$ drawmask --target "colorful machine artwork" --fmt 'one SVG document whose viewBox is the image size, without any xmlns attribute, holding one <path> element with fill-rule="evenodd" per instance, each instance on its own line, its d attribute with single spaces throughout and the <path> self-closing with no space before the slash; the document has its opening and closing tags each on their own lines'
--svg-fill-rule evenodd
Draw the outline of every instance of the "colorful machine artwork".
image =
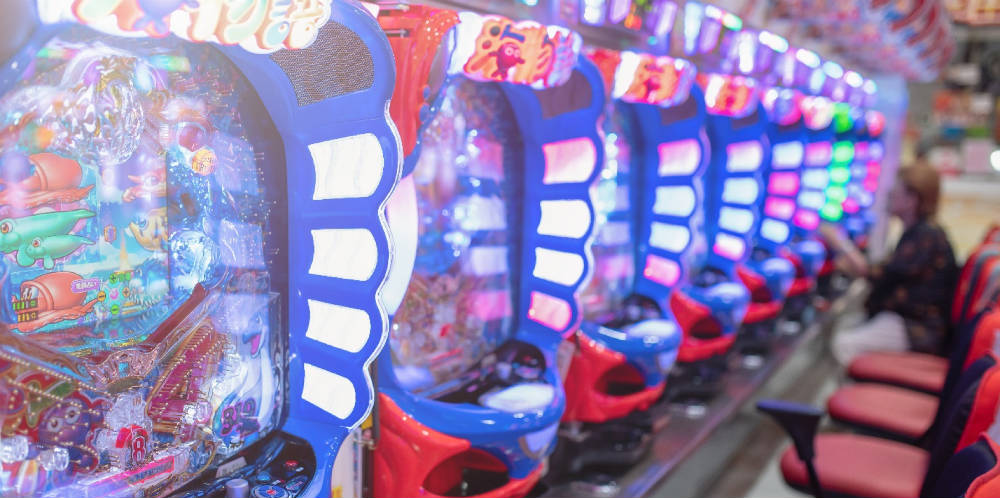
<svg viewBox="0 0 1000 498">
<path fill-rule="evenodd" d="M 221 64 L 210 49 L 176 42 L 138 43 L 73 28 L 52 37 L 38 50 L 17 84 L 0 98 L 3 175 L 0 196 L 0 252 L 4 254 L 0 346 L 0 388 L 9 400 L 2 419 L 2 490 L 19 494 L 64 493 L 116 496 L 139 487 L 176 488 L 200 470 L 274 429 L 282 416 L 282 403 L 273 386 L 285 376 L 275 358 L 283 354 L 271 321 L 278 304 L 269 296 L 268 265 L 275 248 L 270 233 L 269 199 L 262 183 L 267 174 L 255 159 L 254 132 L 243 123 L 249 108 L 240 101 L 248 86 L 231 65 Z M 212 417 L 241 402 L 236 431 L 229 425 L 212 427 Z"/>
<path fill-rule="evenodd" d="M 328 477 L 342 440 L 369 415 L 374 397 L 368 366 L 386 341 L 387 329 L 376 295 L 387 270 L 390 249 L 381 208 L 400 172 L 396 134 L 385 113 L 394 77 L 389 51 L 371 14 L 354 4 L 137 2 L 42 2 L 37 5 L 41 23 L 0 70 L 0 395 L 6 401 L 0 413 L 0 496 L 221 496 L 228 476 L 250 478 L 252 493 L 330 496 L 338 484 Z M 342 61 L 323 66 L 324 74 L 351 74 L 354 90 L 302 96 L 295 71 L 345 53 L 357 54 L 349 69 Z M 243 33 L 221 30 L 217 39 L 176 34 L 186 19 L 200 19 L 209 30 L 215 6 L 241 16 Z M 351 255 L 317 260 L 313 252 L 330 255 L 331 239 L 353 238 Z M 281 47 L 255 35 L 271 20 L 289 35 Z M 154 31 L 123 36 L 123 29 L 152 30 L 158 19 L 167 23 Z M 280 487 L 262 476 L 286 475 Z M 108 27 L 106 15 L 129 25 Z M 378 78 L 356 77 L 359 66 Z M 309 106 L 288 103 L 313 97 Z"/>
<path fill-rule="evenodd" d="M 73 21 L 111 34 L 142 35 L 160 38 L 171 34 L 195 42 L 212 42 L 224 45 L 237 45 L 252 53 L 270 53 L 283 49 L 300 49 L 310 46 L 331 15 L 330 0 L 297 0 L 278 2 L 267 0 L 236 1 L 226 0 L 195 2 L 188 0 L 39 0 L 39 12 L 45 22 Z"/>
<path fill-rule="evenodd" d="M 458 13 L 459 21 L 455 29 L 456 39 L 463 41 L 455 46 L 448 72 L 452 74 L 463 74 L 473 80 L 507 82 L 541 88 L 549 88 L 564 84 L 569 77 L 581 51 L 582 39 L 579 35 L 565 28 L 544 25 L 531 21 L 516 22 L 499 16 L 483 16 L 468 12 Z"/>
</svg>

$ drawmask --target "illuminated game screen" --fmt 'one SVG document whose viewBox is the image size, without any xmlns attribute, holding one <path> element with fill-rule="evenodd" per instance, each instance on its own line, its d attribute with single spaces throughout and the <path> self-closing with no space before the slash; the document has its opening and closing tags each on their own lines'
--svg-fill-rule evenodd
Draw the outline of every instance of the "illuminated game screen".
<svg viewBox="0 0 1000 498">
<path fill-rule="evenodd" d="M 23 68 L 20 81 L 0 97 L 0 239 L 2 310 L 0 314 L 0 395 L 8 401 L 0 416 L 2 425 L 0 495 L 119 496 L 162 496 L 276 428 L 282 420 L 285 343 L 281 302 L 287 269 L 284 255 L 284 161 L 277 135 L 258 98 L 243 77 L 211 47 L 185 44 L 176 40 L 120 39 L 81 29 L 66 30 L 46 43 Z"/>
<path fill-rule="evenodd" d="M 595 265 L 592 276 L 587 286 L 581 291 L 580 298 L 586 319 L 601 323 L 608 321 L 623 305 L 626 297 L 632 292 L 635 274 L 634 261 L 635 247 L 630 216 L 630 182 L 632 155 L 632 145 L 628 138 L 633 129 L 627 114 L 619 110 L 607 112 L 602 119 L 605 145 L 605 158 L 603 168 L 590 190 L 595 212 L 595 224 L 592 251 Z"/>
<path fill-rule="evenodd" d="M 498 85 L 476 83 L 460 77 L 443 90 L 434 119 L 425 125 L 419 155 L 412 176 L 415 185 L 418 222 L 416 259 L 411 279 L 391 328 L 390 342 L 397 377 L 405 387 L 427 394 L 446 393 L 457 386 L 459 376 L 508 339 L 514 328 L 515 243 L 520 223 L 515 219 L 517 179 L 510 177 L 511 165 L 521 154 L 522 147 L 513 112 Z"/>
</svg>

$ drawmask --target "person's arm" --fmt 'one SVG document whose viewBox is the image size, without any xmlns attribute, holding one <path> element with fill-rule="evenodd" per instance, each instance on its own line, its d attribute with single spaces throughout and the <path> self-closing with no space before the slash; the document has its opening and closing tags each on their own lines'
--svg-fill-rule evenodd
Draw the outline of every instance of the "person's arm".
<svg viewBox="0 0 1000 498">
<path fill-rule="evenodd" d="M 872 271 L 866 257 L 845 235 L 837 226 L 828 223 L 824 223 L 819 226 L 819 231 L 821 235 L 826 241 L 829 247 L 841 255 L 846 271 L 857 277 L 868 277 Z"/>
</svg>

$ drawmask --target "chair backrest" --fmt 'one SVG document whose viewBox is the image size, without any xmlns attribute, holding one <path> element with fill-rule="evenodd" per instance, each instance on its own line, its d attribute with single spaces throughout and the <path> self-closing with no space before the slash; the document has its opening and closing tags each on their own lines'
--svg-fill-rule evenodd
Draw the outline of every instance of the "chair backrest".
<svg viewBox="0 0 1000 498">
<path fill-rule="evenodd" d="M 969 308 L 974 314 L 954 332 L 953 343 L 949 355 L 949 365 L 942 391 L 942 398 L 948 397 L 963 371 L 975 333 L 980 320 L 997 300 L 1000 283 L 1000 256 L 986 258 L 977 274 L 975 289 L 969 292 L 970 302 L 975 303 Z"/>
<path fill-rule="evenodd" d="M 976 442 L 960 450 L 951 457 L 943 469 L 938 480 L 925 496 L 939 498 L 947 497 L 952 498 L 991 498 L 1000 496 L 1000 447 L 988 434 L 984 433 L 979 435 Z"/>
<path fill-rule="evenodd" d="M 957 330 L 961 325 L 968 322 L 972 300 L 972 296 L 979 283 L 985 265 L 1000 254 L 1000 244 L 981 244 L 970 254 L 962 268 L 955 290 L 951 313 L 951 319 L 952 327 Z"/>
<path fill-rule="evenodd" d="M 1000 354 L 1000 322 L 1000 308 L 997 307 L 998 302 L 994 301 L 990 307 L 981 318 L 976 325 L 970 345 L 963 366 L 963 371 L 977 359 L 989 351 Z"/>
<path fill-rule="evenodd" d="M 990 427 L 996 416 L 998 403 L 1000 403 L 1000 366 L 995 355 L 991 351 L 973 363 L 962 375 L 957 387 L 961 393 L 942 400 L 938 410 L 939 424 L 931 430 L 929 451 L 931 456 L 924 482 L 922 495 L 929 495 L 942 475 L 948 461 L 957 451 L 973 443 L 977 435 Z"/>
</svg>

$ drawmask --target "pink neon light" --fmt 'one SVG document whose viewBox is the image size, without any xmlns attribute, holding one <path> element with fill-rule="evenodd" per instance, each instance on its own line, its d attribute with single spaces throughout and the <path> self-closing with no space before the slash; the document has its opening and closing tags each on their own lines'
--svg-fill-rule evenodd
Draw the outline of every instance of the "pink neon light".
<svg viewBox="0 0 1000 498">
<path fill-rule="evenodd" d="M 815 142 L 807 144 L 805 154 L 805 165 L 812 167 L 827 166 L 830 162 L 832 158 L 832 144 L 828 142 Z"/>
<path fill-rule="evenodd" d="M 866 177 L 879 177 L 881 170 L 881 164 L 877 162 L 869 162 L 867 166 L 867 170 Z"/>
<path fill-rule="evenodd" d="M 631 254 L 618 254 L 602 257 L 596 264 L 597 268 L 597 272 L 604 280 L 615 280 L 625 278 L 629 276 L 633 262 Z"/>
<path fill-rule="evenodd" d="M 773 172 L 769 179 L 768 192 L 773 195 L 794 196 L 799 190 L 799 176 L 797 172 Z"/>
<path fill-rule="evenodd" d="M 584 182 L 589 179 L 595 168 L 597 155 L 595 146 L 591 140 L 583 137 L 543 144 L 543 151 L 545 162 L 545 169 L 543 180 L 544 184 L 578 183 Z"/>
<path fill-rule="evenodd" d="M 795 212 L 796 208 L 795 202 L 791 199 L 777 198 L 768 198 L 765 203 L 765 207 L 764 209 L 765 215 L 776 219 L 787 220 L 791 219 Z"/>
<path fill-rule="evenodd" d="M 854 145 L 854 149 L 855 153 L 854 160 L 857 161 L 867 161 L 869 156 L 869 142 L 856 142 Z"/>
<path fill-rule="evenodd" d="M 799 210 L 795 216 L 794 223 L 800 227 L 809 230 L 815 230 L 819 224 L 819 217 L 816 212 L 803 210 Z"/>
<path fill-rule="evenodd" d="M 741 260 L 746 250 L 745 242 L 740 238 L 723 233 L 719 233 L 716 237 L 713 247 L 713 251 L 717 254 L 731 260 L 736 261 Z"/>
<path fill-rule="evenodd" d="M 671 142 L 658 144 L 659 164 L 657 173 L 661 176 L 667 176 L 690 175 L 694 173 L 698 166 L 701 160 L 701 148 L 697 140 L 693 139 L 687 139 Z"/>
<path fill-rule="evenodd" d="M 864 189 L 868 191 L 873 193 L 878 190 L 878 178 L 869 177 L 864 180 L 863 185 Z"/>
<path fill-rule="evenodd" d="M 563 332 L 568 332 L 566 329 L 570 323 L 572 313 L 570 304 L 566 301 L 538 291 L 532 291 L 530 300 L 531 302 L 528 312 L 528 317 L 532 320 L 556 331 Z"/>
<path fill-rule="evenodd" d="M 489 321 L 501 319 L 511 314 L 509 294 L 507 290 L 496 290 L 492 291 L 480 291 L 476 292 L 471 295 L 471 310 L 475 316 L 484 321 Z"/>
<path fill-rule="evenodd" d="M 853 214 L 858 212 L 859 208 L 858 202 L 853 198 L 846 198 L 843 203 L 843 211 L 849 214 Z"/>
<path fill-rule="evenodd" d="M 643 273 L 645 277 L 653 281 L 668 287 L 674 286 L 677 282 L 680 276 L 680 267 L 675 261 L 653 255 L 648 255 Z"/>
</svg>

